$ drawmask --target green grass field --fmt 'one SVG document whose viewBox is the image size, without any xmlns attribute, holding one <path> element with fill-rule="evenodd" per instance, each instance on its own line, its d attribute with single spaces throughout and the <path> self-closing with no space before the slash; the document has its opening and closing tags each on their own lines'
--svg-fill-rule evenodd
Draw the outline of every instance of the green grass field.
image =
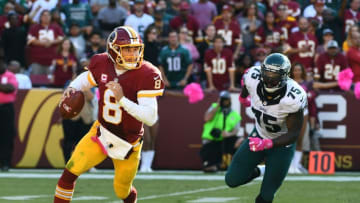
<svg viewBox="0 0 360 203">
<path fill-rule="evenodd" d="M 214 202 L 219 203 L 253 203 L 260 189 L 261 184 L 261 180 L 256 180 L 247 185 L 233 189 L 226 187 L 223 180 L 224 173 L 219 173 L 211 175 L 198 172 L 187 172 L 158 172 L 138 175 L 134 183 L 139 193 L 139 202 L 150 203 L 210 203 Z M 276 195 L 274 202 L 285 203 L 360 203 L 360 173 L 343 173 L 332 176 L 288 176 L 286 180 Z M 52 202 L 55 186 L 61 171 L 55 170 L 44 171 L 32 170 L 13 170 L 7 173 L 0 173 L 0 203 L 48 203 Z M 122 203 L 116 197 L 113 191 L 112 184 L 112 171 L 101 171 L 97 173 L 88 173 L 81 176 L 77 183 L 75 193 L 72 202 L 80 202 L 93 203 L 97 202 L 106 203 Z"/>
</svg>

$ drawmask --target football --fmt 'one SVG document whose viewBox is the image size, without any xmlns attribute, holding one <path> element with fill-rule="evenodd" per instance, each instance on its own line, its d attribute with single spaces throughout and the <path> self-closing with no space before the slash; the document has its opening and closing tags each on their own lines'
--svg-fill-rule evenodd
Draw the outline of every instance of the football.
<svg viewBox="0 0 360 203">
<path fill-rule="evenodd" d="M 63 118 L 68 119 L 72 118 L 78 115 L 81 111 L 84 105 L 85 100 L 84 95 L 82 91 L 75 91 L 75 92 L 70 94 L 70 96 L 66 98 L 60 103 L 59 107 L 60 113 Z"/>
</svg>

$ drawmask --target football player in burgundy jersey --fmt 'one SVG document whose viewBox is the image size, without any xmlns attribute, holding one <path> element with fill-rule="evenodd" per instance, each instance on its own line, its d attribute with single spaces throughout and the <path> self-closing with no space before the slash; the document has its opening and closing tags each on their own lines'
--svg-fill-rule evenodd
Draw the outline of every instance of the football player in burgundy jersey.
<svg viewBox="0 0 360 203">
<path fill-rule="evenodd" d="M 76 179 L 80 175 L 101 162 L 108 156 L 112 159 L 114 166 L 115 173 L 114 180 L 114 188 L 116 195 L 126 203 L 135 203 L 137 198 L 137 193 L 135 188 L 132 184 L 136 174 L 140 158 L 140 153 L 142 145 L 143 123 L 152 126 L 157 120 L 157 101 L 156 97 L 163 94 L 164 85 L 161 76 L 160 71 L 150 63 L 143 60 L 143 53 L 144 45 L 139 35 L 133 28 L 125 26 L 115 28 L 109 36 L 107 42 L 107 50 L 105 53 L 97 54 L 92 57 L 87 71 L 79 75 L 69 86 L 65 91 L 62 99 L 70 96 L 70 93 L 76 90 L 85 90 L 98 85 L 100 94 L 99 103 L 98 120 L 93 125 L 89 132 L 85 135 L 76 147 L 61 176 L 56 188 L 54 203 L 70 202 L 73 194 Z"/>
<path fill-rule="evenodd" d="M 224 48 L 225 39 L 220 35 L 216 35 L 214 39 L 214 48 L 206 51 L 205 56 L 205 70 L 207 77 L 208 87 L 211 91 L 216 89 L 219 91 L 230 89 L 228 90 L 235 90 L 235 68 L 233 63 L 233 59 L 231 50 Z"/>
<path fill-rule="evenodd" d="M 312 34 L 309 31 L 309 23 L 306 17 L 300 17 L 299 22 L 299 31 L 291 34 L 288 40 L 288 42 L 291 47 L 291 48 L 285 51 L 290 57 L 292 63 L 296 63 L 297 62 L 302 64 L 306 69 L 308 73 L 312 72 L 314 67 L 314 63 L 315 51 L 318 43 L 316 37 Z"/>
<path fill-rule="evenodd" d="M 317 81 L 313 83 L 315 88 L 324 89 L 337 89 L 338 85 L 338 73 L 346 68 L 347 68 L 347 62 L 346 58 L 343 54 L 339 52 L 339 48 L 338 43 L 334 40 L 332 40 L 327 43 L 327 48 L 326 52 L 325 52 L 319 56 L 316 62 L 316 66 L 314 69 L 314 79 Z"/>
</svg>

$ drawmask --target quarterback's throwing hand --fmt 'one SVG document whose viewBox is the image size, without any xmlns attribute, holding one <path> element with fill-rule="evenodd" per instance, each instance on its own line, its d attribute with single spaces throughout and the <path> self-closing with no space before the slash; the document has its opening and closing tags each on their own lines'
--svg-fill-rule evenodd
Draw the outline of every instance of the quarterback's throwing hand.
<svg viewBox="0 0 360 203">
<path fill-rule="evenodd" d="M 120 84 L 114 81 L 109 81 L 106 85 L 107 88 L 111 90 L 114 94 L 116 101 L 117 102 L 119 102 L 122 97 L 124 96 L 122 88 Z"/>
<path fill-rule="evenodd" d="M 263 139 L 256 137 L 249 137 L 249 144 L 250 150 L 255 152 L 259 151 L 263 151 L 265 149 L 269 149 L 273 147 L 273 141 L 270 139 Z"/>
</svg>

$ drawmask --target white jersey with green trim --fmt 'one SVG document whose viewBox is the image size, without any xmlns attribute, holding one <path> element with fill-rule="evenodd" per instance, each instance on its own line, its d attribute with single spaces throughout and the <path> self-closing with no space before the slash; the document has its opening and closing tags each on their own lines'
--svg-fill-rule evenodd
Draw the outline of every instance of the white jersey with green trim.
<svg viewBox="0 0 360 203">
<path fill-rule="evenodd" d="M 287 81 L 286 88 L 280 93 L 273 96 L 264 95 L 264 90 L 261 86 L 260 82 L 260 76 L 261 66 L 253 66 L 243 75 L 244 84 L 248 91 L 251 99 L 251 108 L 256 120 L 256 129 L 260 136 L 263 138 L 273 139 L 287 133 L 286 118 L 289 114 L 297 112 L 301 109 L 305 109 L 307 106 L 307 95 L 305 91 L 298 83 L 293 80 L 289 78 Z M 269 97 L 266 100 L 265 97 Z"/>
</svg>

